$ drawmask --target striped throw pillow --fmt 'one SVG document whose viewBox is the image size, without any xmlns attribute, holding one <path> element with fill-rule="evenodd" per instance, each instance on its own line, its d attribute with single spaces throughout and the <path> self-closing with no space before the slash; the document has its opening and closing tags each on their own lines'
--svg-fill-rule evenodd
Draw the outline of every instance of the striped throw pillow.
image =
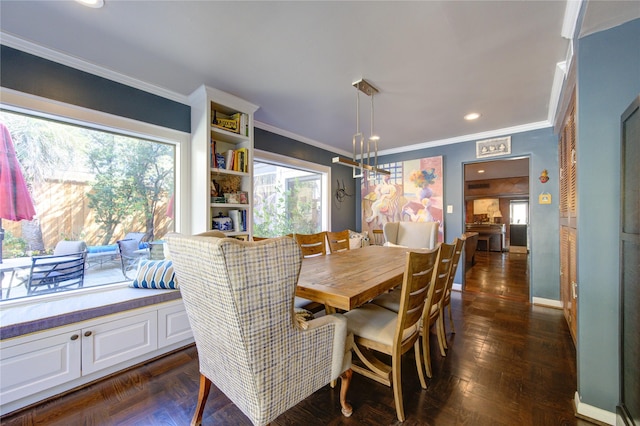
<svg viewBox="0 0 640 426">
<path fill-rule="evenodd" d="M 137 275 L 133 282 L 129 286 L 135 288 L 158 289 L 178 289 L 179 287 L 175 275 L 172 262 L 171 260 L 141 260 L 138 268 Z"/>
</svg>

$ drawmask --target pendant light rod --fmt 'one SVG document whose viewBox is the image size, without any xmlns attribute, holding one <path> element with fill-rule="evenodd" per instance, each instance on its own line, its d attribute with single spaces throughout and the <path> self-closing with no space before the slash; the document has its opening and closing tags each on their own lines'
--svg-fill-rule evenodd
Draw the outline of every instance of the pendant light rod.
<svg viewBox="0 0 640 426">
<path fill-rule="evenodd" d="M 383 175 L 390 175 L 389 171 L 378 168 L 377 159 L 379 137 L 375 136 L 374 131 L 374 106 L 373 99 L 375 94 L 380 92 L 366 80 L 362 79 L 351 84 L 356 88 L 356 132 L 353 136 L 352 142 L 353 148 L 353 159 L 348 159 L 341 157 L 334 157 L 331 162 L 345 165 L 353 168 L 353 178 L 364 177 L 364 170 Z M 367 140 L 367 150 L 365 156 L 364 145 L 364 135 L 360 129 L 360 91 L 371 98 L 371 132 L 370 136 Z M 371 145 L 372 141 L 374 146 L 373 161 L 372 160 Z M 359 161 L 357 155 L 357 149 L 358 145 L 360 146 Z"/>
</svg>

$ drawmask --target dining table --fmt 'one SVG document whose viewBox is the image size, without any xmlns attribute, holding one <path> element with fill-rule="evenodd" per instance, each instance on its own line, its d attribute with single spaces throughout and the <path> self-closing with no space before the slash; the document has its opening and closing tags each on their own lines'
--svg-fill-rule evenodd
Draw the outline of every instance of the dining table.
<svg viewBox="0 0 640 426">
<path fill-rule="evenodd" d="M 404 247 L 391 247 L 372 245 L 352 250 L 347 250 L 326 255 L 307 258 L 303 259 L 296 292 L 297 296 L 325 305 L 326 313 L 332 313 L 337 309 L 347 311 L 351 310 L 366 303 L 377 296 L 403 283 L 403 276 L 406 266 L 407 252 L 412 251 L 424 252 L 428 249 L 411 249 Z"/>
</svg>

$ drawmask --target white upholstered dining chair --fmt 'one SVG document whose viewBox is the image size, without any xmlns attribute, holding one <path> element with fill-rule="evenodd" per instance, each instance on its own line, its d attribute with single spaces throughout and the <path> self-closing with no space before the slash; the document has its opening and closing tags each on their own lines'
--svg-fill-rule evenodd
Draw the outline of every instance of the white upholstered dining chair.
<svg viewBox="0 0 640 426">
<path fill-rule="evenodd" d="M 383 231 L 385 241 L 384 245 L 391 246 L 401 246 L 411 248 L 421 248 L 432 249 L 436 247 L 438 243 L 439 222 L 406 222 L 389 222 L 384 224 Z"/>
<path fill-rule="evenodd" d="M 200 424 L 210 387 L 212 383 L 221 391 L 256 425 L 267 424 L 317 390 L 340 377 L 342 381 L 340 400 L 343 414 L 348 417 L 353 410 L 346 400 L 346 393 L 351 377 L 351 348 L 352 336 L 348 335 L 346 318 L 339 314 L 324 316 L 301 324 L 294 314 L 294 296 L 301 266 L 302 256 L 299 246 L 291 237 L 274 238 L 258 242 L 239 241 L 232 238 L 190 237 L 173 234 L 167 238 L 174 267 L 198 351 L 200 374 L 200 392 L 192 424 Z"/>
</svg>

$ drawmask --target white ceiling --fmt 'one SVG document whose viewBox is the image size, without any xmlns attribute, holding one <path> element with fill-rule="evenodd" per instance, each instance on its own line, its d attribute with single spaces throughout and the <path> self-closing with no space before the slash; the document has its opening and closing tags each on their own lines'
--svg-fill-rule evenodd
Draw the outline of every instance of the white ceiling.
<svg viewBox="0 0 640 426">
<path fill-rule="evenodd" d="M 424 146 L 442 144 L 465 135 L 482 136 L 499 129 L 527 129 L 547 126 L 555 66 L 566 57 L 569 41 L 561 36 L 566 3 L 562 1 L 286 1 L 126 1 L 106 0 L 103 9 L 90 9 L 72 1 L 1 1 L 0 8 L 1 43 L 27 50 L 40 50 L 59 61 L 184 102 L 189 94 L 203 83 L 236 95 L 260 106 L 255 116 L 261 127 L 342 152 L 350 152 L 352 136 L 355 130 L 355 91 L 351 83 L 364 77 L 381 91 L 375 98 L 376 132 L 382 136 L 381 151 L 395 152 L 411 145 Z M 640 2 L 609 1 L 587 8 L 588 32 L 640 17 Z M 369 131 L 369 98 L 363 95 L 362 127 Z M 476 122 L 465 122 L 462 117 L 473 110 L 483 114 Z"/>
</svg>

